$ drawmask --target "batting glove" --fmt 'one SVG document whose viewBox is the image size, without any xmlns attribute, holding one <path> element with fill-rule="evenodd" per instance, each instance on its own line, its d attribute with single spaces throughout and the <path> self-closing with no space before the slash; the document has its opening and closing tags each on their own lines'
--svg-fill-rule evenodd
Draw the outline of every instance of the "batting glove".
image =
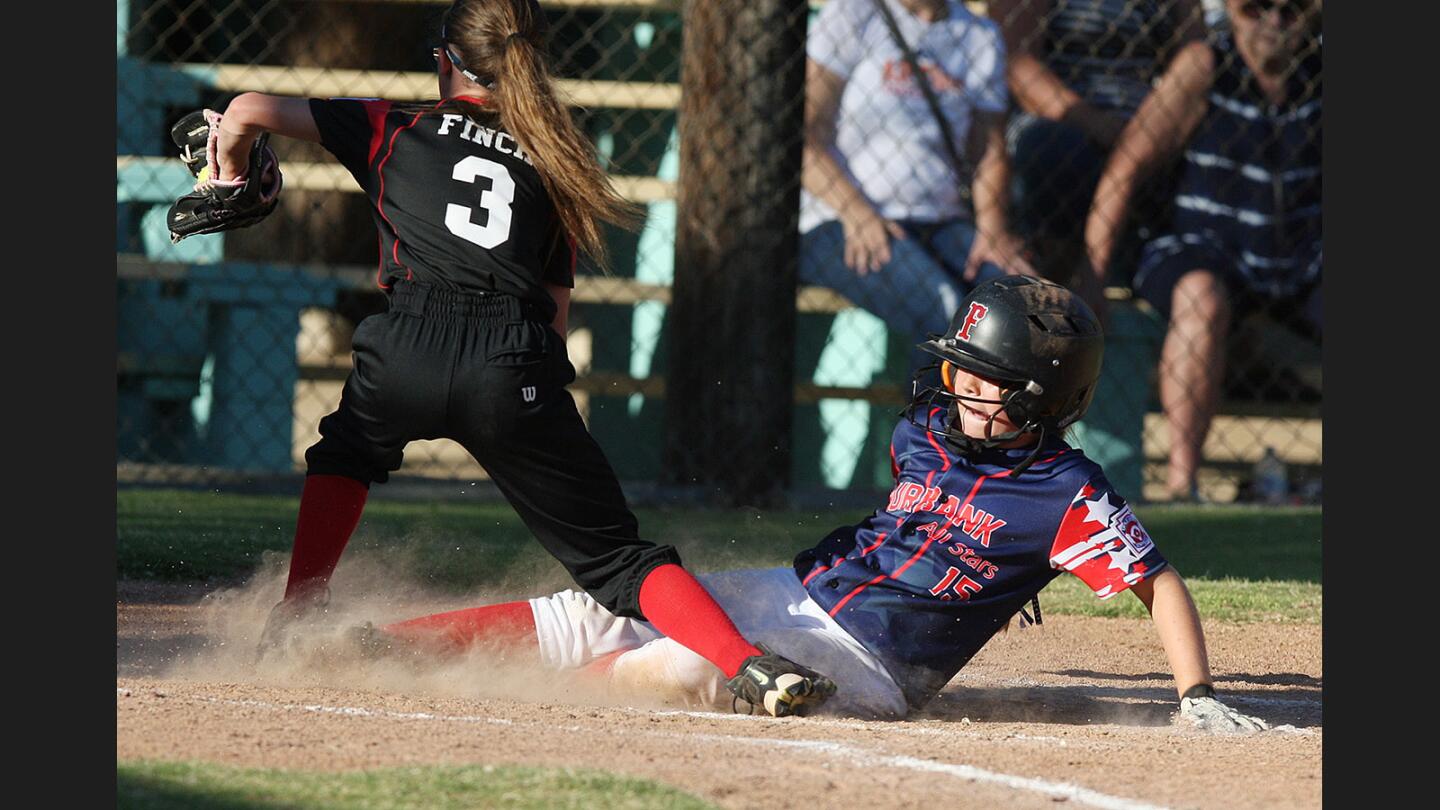
<svg viewBox="0 0 1440 810">
<path fill-rule="evenodd" d="M 1203 689 L 1192 689 L 1181 700 L 1181 707 L 1178 717 L 1181 722 L 1199 730 L 1215 733 L 1233 733 L 1246 734 L 1266 730 L 1270 727 L 1265 721 L 1242 713 L 1223 703 L 1214 697 L 1213 690 L 1207 687 Z M 1193 697 L 1190 692 L 1196 693 Z"/>
</svg>

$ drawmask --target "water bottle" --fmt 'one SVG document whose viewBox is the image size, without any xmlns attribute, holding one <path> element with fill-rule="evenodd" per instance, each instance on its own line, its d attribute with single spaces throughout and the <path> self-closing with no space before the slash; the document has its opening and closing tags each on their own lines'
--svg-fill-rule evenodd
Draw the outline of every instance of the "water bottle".
<svg viewBox="0 0 1440 810">
<path fill-rule="evenodd" d="M 1260 502 L 1273 505 L 1286 503 L 1289 495 L 1289 482 L 1285 464 L 1276 454 L 1274 448 L 1266 446 L 1262 456 L 1254 465 L 1253 475 L 1256 498 Z"/>
</svg>

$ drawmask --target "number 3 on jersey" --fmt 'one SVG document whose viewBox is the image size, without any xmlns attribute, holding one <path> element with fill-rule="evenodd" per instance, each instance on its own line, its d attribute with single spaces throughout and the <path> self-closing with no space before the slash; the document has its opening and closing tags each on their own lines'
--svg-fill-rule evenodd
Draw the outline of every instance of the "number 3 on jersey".
<svg viewBox="0 0 1440 810">
<path fill-rule="evenodd" d="M 447 203 L 445 224 L 450 232 L 483 248 L 492 249 L 505 242 L 510 234 L 512 215 L 511 203 L 513 202 L 516 186 L 508 170 L 501 164 L 473 155 L 460 160 L 454 167 L 452 177 L 457 181 L 474 183 L 479 176 L 491 180 L 491 188 L 480 194 L 480 208 L 488 213 L 486 225 L 482 226 L 473 222 L 471 207 Z"/>
</svg>

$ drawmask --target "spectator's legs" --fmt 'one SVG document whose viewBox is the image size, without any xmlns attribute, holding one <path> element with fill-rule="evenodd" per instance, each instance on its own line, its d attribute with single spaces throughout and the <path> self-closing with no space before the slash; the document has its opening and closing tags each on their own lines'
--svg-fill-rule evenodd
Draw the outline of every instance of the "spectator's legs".
<svg viewBox="0 0 1440 810">
<path fill-rule="evenodd" d="M 1214 271 L 1196 268 L 1182 276 L 1173 289 L 1170 324 L 1162 349 L 1159 372 L 1160 399 L 1169 424 L 1170 446 L 1167 488 L 1172 498 L 1189 498 L 1194 490 L 1204 442 L 1218 401 L 1224 368 L 1224 341 L 1229 331 L 1231 307 L 1226 286 Z"/>
<path fill-rule="evenodd" d="M 926 333 L 944 331 L 951 316 L 965 294 L 951 274 L 922 247 L 918 236 L 891 240 L 891 261 L 874 272 L 860 273 L 846 266 L 843 257 L 844 240 L 842 227 L 836 220 L 820 225 L 803 235 L 800 276 L 802 283 L 831 287 L 858 306 L 884 320 L 890 329 L 922 339 Z M 954 257 L 954 264 L 962 268 L 973 237 L 973 227 L 969 227 L 970 238 L 964 243 L 964 252 Z"/>
</svg>

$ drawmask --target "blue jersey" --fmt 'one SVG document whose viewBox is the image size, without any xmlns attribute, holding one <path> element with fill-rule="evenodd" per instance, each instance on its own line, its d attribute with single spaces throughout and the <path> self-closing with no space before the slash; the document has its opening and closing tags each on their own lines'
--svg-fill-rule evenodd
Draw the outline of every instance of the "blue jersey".
<svg viewBox="0 0 1440 810">
<path fill-rule="evenodd" d="M 887 505 L 858 524 L 838 529 L 795 558 L 795 570 L 811 597 L 888 668 L 913 710 L 928 702 L 1019 609 L 1064 570 L 1080 577 L 1100 598 L 1109 598 L 1159 571 L 1167 564 L 1127 505 L 1106 480 L 1099 466 L 1059 438 L 1047 441 L 1030 468 L 1017 477 L 1009 472 L 1031 449 L 989 450 L 967 457 L 959 455 L 943 438 L 903 418 L 893 432 L 891 452 L 896 481 Z M 939 407 L 929 412 L 930 425 L 940 431 L 947 417 Z"/>
</svg>

